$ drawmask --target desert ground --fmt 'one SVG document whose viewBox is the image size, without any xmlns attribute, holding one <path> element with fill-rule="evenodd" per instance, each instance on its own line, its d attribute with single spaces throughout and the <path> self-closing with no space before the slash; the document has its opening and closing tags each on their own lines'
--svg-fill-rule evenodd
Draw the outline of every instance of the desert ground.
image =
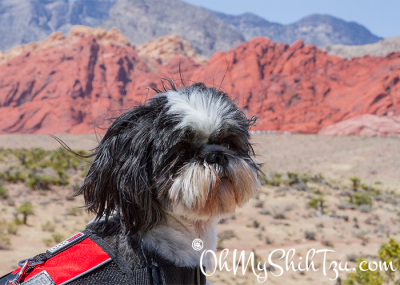
<svg viewBox="0 0 400 285">
<path fill-rule="evenodd" d="M 296 266 L 302 261 L 300 266 L 304 268 L 304 261 L 310 249 L 328 249 L 334 251 L 327 254 L 325 263 L 329 266 L 332 261 L 347 263 L 351 271 L 356 265 L 355 259 L 362 257 L 372 261 L 376 260 L 377 252 L 382 242 L 388 242 L 390 236 L 399 239 L 400 185 L 400 139 L 392 137 L 340 137 L 309 135 L 257 134 L 252 137 L 257 158 L 266 174 L 262 181 L 263 186 L 257 195 L 246 205 L 218 225 L 219 243 L 218 258 L 223 248 L 230 250 L 227 259 L 228 268 L 232 268 L 232 254 L 235 249 L 246 252 L 246 261 L 251 252 L 256 253 L 257 261 L 266 262 L 272 250 L 283 249 L 286 253 L 291 249 L 296 250 L 292 260 Z M 27 183 L 0 181 L 7 192 L 0 200 L 0 275 L 15 269 L 18 261 L 45 251 L 49 247 L 83 229 L 93 217 L 80 208 L 83 204 L 82 197 L 70 198 L 72 194 L 83 181 L 85 166 L 81 165 L 66 171 L 69 180 L 67 185 L 52 185 L 45 190 L 41 189 L 32 190 Z M 318 254 L 313 259 L 317 271 L 310 270 L 302 272 L 284 269 L 282 276 L 272 276 L 280 273 L 277 267 L 269 267 L 267 284 L 341 284 L 328 279 L 335 277 L 334 271 L 327 269 L 326 277 L 323 272 L 323 254 Z M 7 148 L 17 149 L 38 147 L 51 151 L 59 148 L 59 143 L 47 135 L 0 135 L 0 148 L 4 149 L 0 160 L 0 171 L 5 171 L 19 161 L 11 154 L 4 154 Z M 243 275 L 239 266 L 238 273 L 217 270 L 208 280 L 215 284 L 259 284 L 256 276 L 249 270 Z M 73 149 L 88 151 L 96 146 L 99 138 L 93 135 L 64 135 L 58 137 Z M 22 215 L 17 213 L 17 208 L 29 201 L 33 207 L 33 215 L 28 215 L 27 225 L 21 224 Z M 285 258 L 279 260 L 279 253 L 272 254 L 272 261 L 285 268 Z M 339 272 L 340 277 L 345 280 L 347 272 Z"/>
</svg>

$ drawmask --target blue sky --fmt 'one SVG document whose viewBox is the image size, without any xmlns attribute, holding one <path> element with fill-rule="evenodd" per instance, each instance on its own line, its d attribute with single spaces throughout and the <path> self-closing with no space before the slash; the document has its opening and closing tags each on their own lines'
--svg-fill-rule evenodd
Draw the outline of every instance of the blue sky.
<svg viewBox="0 0 400 285">
<path fill-rule="evenodd" d="M 312 14 L 328 14 L 342 19 L 348 21 L 353 21 L 363 25 L 377 36 L 386 37 L 400 36 L 400 0 L 184 0 L 185 2 L 228 14 L 238 15 L 247 12 L 251 12 L 260 16 L 270 21 L 285 24 L 294 22 L 305 16 Z"/>
</svg>

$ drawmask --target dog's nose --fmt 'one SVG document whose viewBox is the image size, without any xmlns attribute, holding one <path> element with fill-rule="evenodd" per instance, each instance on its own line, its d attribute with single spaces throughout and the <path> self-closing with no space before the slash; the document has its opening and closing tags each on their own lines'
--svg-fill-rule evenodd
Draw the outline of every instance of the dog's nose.
<svg viewBox="0 0 400 285">
<path fill-rule="evenodd" d="M 211 152 L 206 155 L 205 159 L 207 163 L 211 164 L 215 164 L 215 163 L 220 165 L 223 166 L 227 164 L 228 160 L 224 153 L 219 151 L 215 152 Z"/>
</svg>

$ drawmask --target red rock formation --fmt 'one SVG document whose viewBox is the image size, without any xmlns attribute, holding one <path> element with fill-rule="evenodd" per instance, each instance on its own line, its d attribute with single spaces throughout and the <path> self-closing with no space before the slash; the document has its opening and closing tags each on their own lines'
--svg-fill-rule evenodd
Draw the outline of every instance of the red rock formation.
<svg viewBox="0 0 400 285">
<path fill-rule="evenodd" d="M 351 61 L 328 55 L 314 46 L 305 46 L 300 40 L 292 45 L 276 44 L 265 38 L 256 38 L 226 53 L 220 52 L 213 55 L 206 66 L 196 64 L 183 49 L 175 54 L 176 49 L 171 49 L 176 57 L 168 56 L 158 60 L 154 60 L 155 48 L 141 49 L 141 53 L 118 32 L 78 27 L 66 38 L 57 38 L 56 43 L 34 49 L 24 50 L 18 55 L 5 59 L 0 68 L 0 132 L 49 133 L 76 133 L 93 132 L 96 126 L 107 126 L 106 117 L 118 114 L 122 110 L 141 103 L 154 94 L 148 87 L 152 84 L 159 84 L 162 77 L 171 77 L 179 81 L 179 65 L 183 76 L 189 85 L 192 81 L 201 81 L 225 90 L 250 115 L 257 115 L 261 118 L 256 129 L 311 133 L 316 133 L 325 127 L 362 114 L 387 115 L 400 116 L 400 53 L 393 53 L 385 57 L 362 57 Z"/>
<path fill-rule="evenodd" d="M 351 61 L 328 55 L 314 46 L 305 46 L 302 41 L 297 41 L 291 47 L 284 44 L 276 44 L 265 38 L 256 38 L 251 41 L 241 45 L 227 53 L 216 53 L 209 61 L 208 66 L 199 68 L 194 74 L 194 78 L 219 85 L 221 80 L 226 72 L 222 87 L 251 115 L 257 115 L 261 118 L 257 129 L 264 130 L 273 130 L 306 133 L 317 133 L 321 128 L 361 114 L 374 114 L 378 116 L 391 115 L 400 115 L 400 53 L 393 53 L 385 57 L 368 57 L 358 58 Z"/>
<path fill-rule="evenodd" d="M 350 135 L 373 136 L 396 136 L 400 137 L 400 117 L 387 116 L 379 117 L 375 115 L 365 114 L 364 115 L 360 115 L 333 125 L 328 126 L 320 130 L 318 134 L 327 135 Z"/>
<path fill-rule="evenodd" d="M 144 102 L 153 93 L 149 92 L 149 85 L 160 82 L 160 77 L 165 75 L 159 69 L 157 65 L 150 64 L 146 58 L 140 57 L 134 47 L 118 31 L 114 30 L 107 32 L 101 29 L 92 29 L 78 26 L 73 29 L 67 38 L 60 38 L 57 33 L 57 41 L 52 42 L 46 41 L 43 46 L 35 44 L 28 47 L 17 48 L 21 51 L 19 55 L 8 57 L 0 68 L 0 133 L 85 133 L 97 131 L 103 131 L 95 127 L 107 126 L 109 117 L 118 114 L 122 110 Z M 186 66 L 193 68 L 197 66 L 189 58 L 182 58 L 182 70 L 187 70 Z M 178 72 L 177 62 L 172 61 L 168 67 L 159 66 L 167 72 Z"/>
<path fill-rule="evenodd" d="M 173 34 L 154 40 L 150 41 L 144 45 L 137 46 L 137 50 L 139 55 L 144 57 L 153 59 L 164 65 L 168 64 L 174 57 L 179 56 L 183 56 L 191 58 L 195 63 L 205 65 L 207 62 L 206 58 L 196 53 L 196 51 L 191 47 L 189 42 L 181 39 L 178 35 Z"/>
</svg>

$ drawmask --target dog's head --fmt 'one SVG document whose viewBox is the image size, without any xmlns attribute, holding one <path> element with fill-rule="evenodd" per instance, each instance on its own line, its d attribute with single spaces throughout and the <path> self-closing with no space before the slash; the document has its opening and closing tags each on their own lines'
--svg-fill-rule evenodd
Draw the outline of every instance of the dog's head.
<svg viewBox="0 0 400 285">
<path fill-rule="evenodd" d="M 254 159 L 254 153 L 249 140 L 249 129 L 254 123 L 255 119 L 248 119 L 226 94 L 214 88 L 207 88 L 204 84 L 198 83 L 178 90 L 172 83 L 170 90 L 161 91 L 146 104 L 132 108 L 115 119 L 93 154 L 95 158 L 79 192 L 84 194 L 87 208 L 97 214 L 97 218 L 108 217 L 113 211 L 119 212 L 126 227 L 132 232 L 147 231 L 164 219 L 167 212 L 193 220 L 204 220 L 232 213 L 236 208 L 250 199 L 259 187 L 258 175 L 261 171 Z"/>
</svg>

